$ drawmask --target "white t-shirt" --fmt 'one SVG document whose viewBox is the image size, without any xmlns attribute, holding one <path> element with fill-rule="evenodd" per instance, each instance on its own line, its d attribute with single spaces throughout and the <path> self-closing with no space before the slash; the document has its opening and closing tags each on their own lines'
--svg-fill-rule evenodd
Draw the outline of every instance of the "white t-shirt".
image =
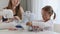
<svg viewBox="0 0 60 34">
<path fill-rule="evenodd" d="M 38 26 L 42 28 L 44 29 L 42 30 L 46 30 L 53 31 L 53 27 L 54 29 L 53 24 L 53 20 L 50 20 L 46 22 L 38 21 L 32 21 L 32 25 L 34 26 Z"/>
</svg>

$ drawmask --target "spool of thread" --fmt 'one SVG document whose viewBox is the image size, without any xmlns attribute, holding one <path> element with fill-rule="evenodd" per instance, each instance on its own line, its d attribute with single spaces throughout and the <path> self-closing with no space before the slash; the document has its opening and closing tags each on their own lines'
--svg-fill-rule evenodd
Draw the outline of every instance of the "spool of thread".
<svg viewBox="0 0 60 34">
<path fill-rule="evenodd" d="M 24 28 L 20 25 L 17 25 L 14 27 L 19 28 Z"/>
<path fill-rule="evenodd" d="M 24 28 L 20 25 L 16 25 L 15 27 L 20 31 L 24 30 Z"/>
</svg>

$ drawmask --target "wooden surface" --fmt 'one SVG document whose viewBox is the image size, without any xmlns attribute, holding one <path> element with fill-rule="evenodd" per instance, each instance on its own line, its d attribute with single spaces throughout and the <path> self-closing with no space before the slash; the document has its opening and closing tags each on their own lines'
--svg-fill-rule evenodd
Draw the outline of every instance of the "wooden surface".
<svg viewBox="0 0 60 34">
<path fill-rule="evenodd" d="M 33 32 L 21 31 L 12 31 L 4 30 L 0 30 L 0 34 L 60 34 L 58 33 L 49 31 L 39 32 Z"/>
</svg>

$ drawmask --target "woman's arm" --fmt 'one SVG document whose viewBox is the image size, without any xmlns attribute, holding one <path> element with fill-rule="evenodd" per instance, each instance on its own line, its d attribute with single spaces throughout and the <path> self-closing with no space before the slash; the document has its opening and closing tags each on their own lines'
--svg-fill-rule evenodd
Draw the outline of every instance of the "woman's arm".
<svg viewBox="0 0 60 34">
<path fill-rule="evenodd" d="M 14 19 L 19 20 L 20 20 L 18 16 L 14 16 Z"/>
<path fill-rule="evenodd" d="M 24 10 L 22 6 L 20 6 L 20 10 L 22 13 L 23 15 L 24 11 Z"/>
<path fill-rule="evenodd" d="M 20 19 L 21 21 L 23 16 L 24 11 L 22 7 L 20 5 L 20 9 L 17 13 L 17 15 Z"/>
</svg>

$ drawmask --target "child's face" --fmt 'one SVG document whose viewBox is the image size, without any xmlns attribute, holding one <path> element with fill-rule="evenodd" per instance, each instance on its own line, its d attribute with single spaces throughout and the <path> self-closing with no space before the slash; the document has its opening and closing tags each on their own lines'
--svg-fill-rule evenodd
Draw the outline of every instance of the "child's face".
<svg viewBox="0 0 60 34">
<path fill-rule="evenodd" d="M 50 19 L 50 14 L 46 11 L 42 10 L 42 16 L 43 20 L 47 21 L 48 20 Z"/>
</svg>

